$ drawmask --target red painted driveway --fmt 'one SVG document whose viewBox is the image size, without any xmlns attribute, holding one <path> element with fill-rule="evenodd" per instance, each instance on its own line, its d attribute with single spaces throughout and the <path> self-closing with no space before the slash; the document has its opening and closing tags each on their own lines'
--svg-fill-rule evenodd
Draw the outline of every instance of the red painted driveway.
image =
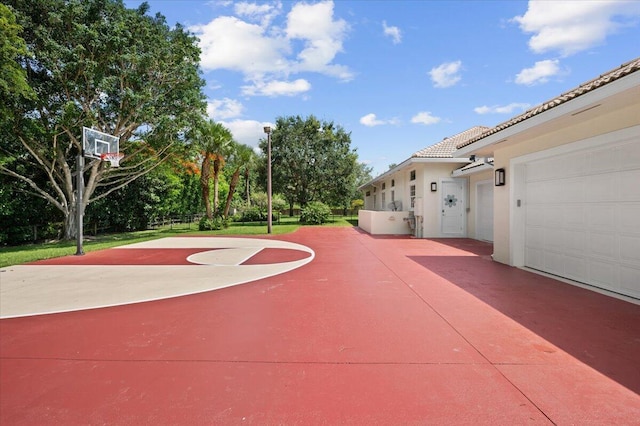
<svg viewBox="0 0 640 426">
<path fill-rule="evenodd" d="M 353 228 L 304 228 L 278 239 L 306 245 L 315 251 L 315 260 L 297 270 L 246 284 L 200 294 L 138 304 L 60 314 L 0 320 L 0 425 L 149 424 L 349 424 L 360 425 L 383 424 L 638 424 L 640 413 L 640 306 L 631 304 L 490 261 L 491 246 L 470 240 L 418 240 L 407 238 L 374 238 Z"/>
</svg>

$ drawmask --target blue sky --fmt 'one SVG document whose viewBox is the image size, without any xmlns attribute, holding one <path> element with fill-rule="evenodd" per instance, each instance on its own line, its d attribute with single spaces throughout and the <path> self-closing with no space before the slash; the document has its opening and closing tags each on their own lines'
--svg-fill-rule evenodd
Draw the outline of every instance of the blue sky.
<svg viewBox="0 0 640 426">
<path fill-rule="evenodd" d="M 262 126 L 274 123 L 277 116 L 310 115 L 341 125 L 348 132 L 362 162 L 372 167 L 375 175 L 385 172 L 390 164 L 403 162 L 414 152 L 477 125 L 494 126 L 640 55 L 640 1 L 341 1 L 293 1 L 275 2 L 150 0 L 151 13 L 162 13 L 171 25 L 179 21 L 200 39 L 202 68 L 210 117 L 230 128 L 236 140 L 255 147 L 263 136 Z M 127 7 L 137 7 L 142 1 L 125 0 Z"/>
</svg>

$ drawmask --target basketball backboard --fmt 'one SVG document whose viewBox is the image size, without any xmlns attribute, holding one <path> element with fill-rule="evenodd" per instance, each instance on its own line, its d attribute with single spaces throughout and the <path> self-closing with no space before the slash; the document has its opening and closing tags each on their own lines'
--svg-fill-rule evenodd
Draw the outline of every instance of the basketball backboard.
<svg viewBox="0 0 640 426">
<path fill-rule="evenodd" d="M 119 138 L 90 128 L 83 127 L 83 143 L 84 157 L 101 159 L 101 155 L 109 153 L 119 153 Z"/>
</svg>

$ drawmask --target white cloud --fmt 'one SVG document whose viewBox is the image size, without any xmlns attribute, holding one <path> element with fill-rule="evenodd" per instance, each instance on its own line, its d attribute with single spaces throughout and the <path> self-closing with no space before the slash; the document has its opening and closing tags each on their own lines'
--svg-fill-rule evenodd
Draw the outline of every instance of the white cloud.
<svg viewBox="0 0 640 426">
<path fill-rule="evenodd" d="M 394 44 L 399 44 L 401 41 L 402 37 L 401 32 L 399 28 L 395 26 L 387 26 L 387 25 L 386 21 L 383 21 L 383 30 L 385 35 L 391 37 L 392 40 Z"/>
<path fill-rule="evenodd" d="M 315 4 L 298 3 L 293 6 L 287 17 L 287 26 L 285 32 L 289 40 L 304 40 L 304 49 L 297 54 L 298 61 L 296 65 L 299 71 L 314 71 L 337 77 L 343 80 L 350 80 L 353 76 L 347 67 L 331 63 L 337 54 L 342 51 L 342 43 L 349 29 L 347 22 L 341 19 L 334 20 L 333 13 L 334 6 L 333 1 L 326 1 Z"/>
<path fill-rule="evenodd" d="M 224 16 L 219 17 L 204 25 L 195 26 L 190 28 L 200 39 L 200 47 L 202 51 L 200 64 L 205 71 L 220 69 L 225 69 L 242 72 L 248 79 L 261 78 L 266 73 L 272 73 L 285 72 L 289 67 L 286 57 L 290 50 L 289 42 L 283 37 L 268 36 L 262 26 L 245 22 L 235 17 Z"/>
<path fill-rule="evenodd" d="M 245 2 L 238 2 L 233 4 L 235 14 L 239 16 L 244 17 L 253 22 L 260 22 L 263 27 L 269 25 L 275 17 L 281 13 L 282 4 L 279 2 L 271 4 L 261 4 Z"/>
<path fill-rule="evenodd" d="M 269 126 L 274 127 L 273 123 L 254 121 L 256 120 L 244 120 L 236 119 L 238 120 L 226 121 L 221 121 L 221 124 L 228 128 L 237 142 L 256 148 L 258 146 L 260 139 L 266 138 L 266 136 L 263 130 L 264 126 Z"/>
<path fill-rule="evenodd" d="M 547 82 L 551 76 L 552 77 L 560 73 L 559 60 L 543 60 L 535 63 L 533 67 L 524 69 L 516 75 L 515 83 L 519 84 L 526 85 L 533 85 Z"/>
<path fill-rule="evenodd" d="M 608 35 L 614 33 L 634 19 L 640 16 L 640 2 L 634 1 L 563 1 L 531 0 L 525 15 L 513 17 L 513 21 L 517 22 L 524 33 L 534 33 L 528 43 L 531 50 L 537 53 L 542 53 L 550 51 L 557 51 L 566 56 L 582 51 L 603 43 Z"/>
<path fill-rule="evenodd" d="M 474 108 L 474 112 L 481 115 L 486 114 L 511 114 L 515 112 L 513 111 L 519 110 L 523 111 L 529 108 L 530 104 L 526 103 L 512 103 L 502 106 L 494 105 L 496 106 L 483 106 Z"/>
<path fill-rule="evenodd" d="M 459 75 L 462 65 L 461 61 L 452 62 L 444 63 L 432 69 L 429 73 L 433 82 L 435 87 L 443 88 L 450 87 L 456 84 L 462 77 Z"/>
<path fill-rule="evenodd" d="M 294 81 L 275 81 L 275 80 L 266 82 L 262 81 L 255 81 L 252 85 L 242 86 L 242 94 L 248 96 L 267 96 L 271 97 L 282 96 L 294 96 L 308 91 L 311 89 L 311 85 L 306 79 L 298 79 Z"/>
<path fill-rule="evenodd" d="M 227 98 L 221 99 L 215 99 L 207 101 L 207 115 L 217 121 L 235 117 L 241 115 L 243 109 L 243 105 L 239 101 Z"/>
<path fill-rule="evenodd" d="M 334 6 L 333 1 L 323 1 L 315 4 L 297 3 L 293 5 L 284 22 L 279 26 L 271 22 L 282 12 L 282 3 L 262 4 L 246 2 L 234 3 L 234 13 L 238 16 L 221 16 L 205 24 L 193 26 L 189 28 L 200 40 L 199 45 L 201 49 L 201 66 L 204 72 L 221 69 L 241 72 L 249 85 L 245 87 L 245 94 L 251 94 L 275 96 L 282 94 L 289 96 L 296 93 L 302 93 L 310 89 L 310 83 L 300 79 L 287 83 L 283 89 L 283 83 L 293 74 L 304 72 L 319 73 L 347 81 L 353 78 L 353 72 L 346 66 L 334 63 L 335 56 L 343 50 L 343 42 L 347 35 L 350 26 L 343 19 L 335 19 L 333 12 Z M 303 82 L 308 83 L 306 89 Z"/>
<path fill-rule="evenodd" d="M 411 118 L 411 123 L 428 125 L 435 124 L 441 121 L 441 118 L 433 116 L 430 112 L 420 112 Z"/>
<path fill-rule="evenodd" d="M 381 120 L 377 118 L 376 114 L 370 113 L 360 118 L 359 122 L 363 125 L 370 127 L 389 124 L 394 125 L 399 124 L 399 120 L 396 118 L 385 120 Z"/>
</svg>

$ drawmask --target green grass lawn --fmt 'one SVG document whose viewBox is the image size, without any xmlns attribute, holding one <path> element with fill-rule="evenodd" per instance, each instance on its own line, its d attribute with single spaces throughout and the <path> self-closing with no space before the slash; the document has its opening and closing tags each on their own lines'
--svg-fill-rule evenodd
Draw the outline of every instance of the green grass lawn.
<svg viewBox="0 0 640 426">
<path fill-rule="evenodd" d="M 158 229 L 134 232 L 93 236 L 86 236 L 83 245 L 85 253 L 98 250 L 115 247 L 127 244 L 180 235 L 267 235 L 267 223 L 231 223 L 228 228 L 215 231 L 199 231 L 196 224 L 184 224 L 169 226 Z M 75 254 L 77 249 L 75 241 L 54 241 L 50 242 L 0 248 L 0 267 L 2 267 Z M 283 216 L 278 223 L 274 223 L 272 227 L 272 234 L 276 235 L 289 233 L 298 229 L 301 225 L 296 217 L 291 218 Z M 321 226 L 352 226 L 356 225 L 357 220 L 347 217 L 333 217 L 331 221 Z"/>
</svg>

